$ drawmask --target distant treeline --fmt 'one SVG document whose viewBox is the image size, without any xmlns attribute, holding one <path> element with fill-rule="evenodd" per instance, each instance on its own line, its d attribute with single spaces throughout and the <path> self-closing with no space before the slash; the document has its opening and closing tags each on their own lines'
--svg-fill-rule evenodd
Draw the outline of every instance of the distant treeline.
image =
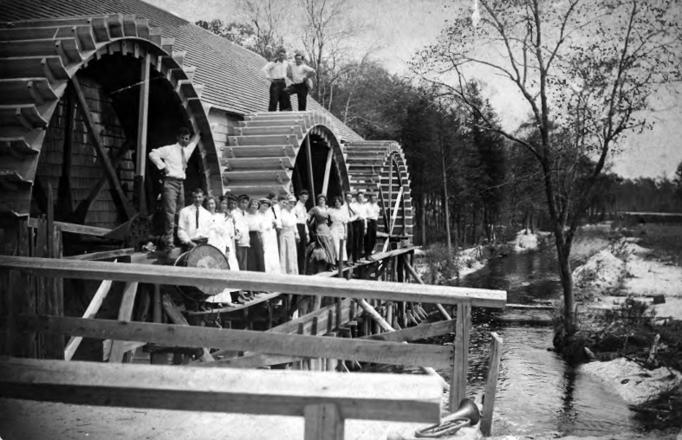
<svg viewBox="0 0 682 440">
<path fill-rule="evenodd" d="M 314 98 L 346 124 L 368 140 L 396 140 L 402 145 L 408 162 L 414 207 L 415 241 L 420 245 L 445 240 L 448 221 L 454 245 L 469 245 L 486 241 L 509 239 L 520 228 L 547 228 L 546 197 L 542 172 L 537 162 L 527 150 L 514 145 L 500 134 L 499 119 L 492 108 L 481 95 L 479 85 L 474 82 L 468 84 L 470 95 L 481 101 L 477 112 L 441 95 L 438 90 L 421 84 L 414 77 L 391 74 L 367 54 L 361 60 L 342 62 L 329 54 L 309 52 L 308 60 L 316 69 L 315 87 L 311 93 Z M 607 217 L 617 211 L 682 211 L 682 167 L 675 179 L 623 179 L 614 174 L 601 175 L 585 217 L 594 220 Z M 197 22 L 201 26 L 264 55 L 269 56 L 268 49 L 282 41 L 262 34 L 251 26 L 213 20 Z M 538 136 L 532 123 L 522 125 L 516 135 L 523 137 Z M 587 157 L 577 157 L 576 168 L 589 162 Z"/>
</svg>

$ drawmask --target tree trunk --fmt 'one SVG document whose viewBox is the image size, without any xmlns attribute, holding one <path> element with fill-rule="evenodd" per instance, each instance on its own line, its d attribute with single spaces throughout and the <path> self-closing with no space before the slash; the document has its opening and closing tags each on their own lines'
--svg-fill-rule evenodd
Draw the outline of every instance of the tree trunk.
<svg viewBox="0 0 682 440">
<path fill-rule="evenodd" d="M 443 198 L 444 220 L 446 227 L 447 245 L 448 253 L 448 257 L 451 258 L 453 257 L 450 225 L 449 210 L 447 180 L 447 173 L 446 168 L 445 157 L 446 156 L 442 155 L 441 162 L 442 172 Z"/>
<path fill-rule="evenodd" d="M 421 199 L 420 223 L 421 225 L 421 245 L 424 246 L 426 245 L 426 228 L 427 230 L 426 221 L 426 194 L 422 192 Z"/>
<path fill-rule="evenodd" d="M 555 241 L 557 252 L 561 285 L 562 285 L 564 304 L 564 329 L 567 336 L 573 335 L 576 330 L 576 325 L 574 311 L 574 300 L 573 283 L 570 262 L 570 243 L 566 243 L 562 234 L 561 225 L 555 226 Z"/>
</svg>

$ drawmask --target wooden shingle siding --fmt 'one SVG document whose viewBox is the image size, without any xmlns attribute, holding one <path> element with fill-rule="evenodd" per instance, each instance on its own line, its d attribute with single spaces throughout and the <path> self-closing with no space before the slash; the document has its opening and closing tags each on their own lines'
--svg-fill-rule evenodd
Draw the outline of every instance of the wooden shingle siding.
<svg viewBox="0 0 682 440">
<path fill-rule="evenodd" d="M 65 17 L 83 17 L 106 14 L 136 14 L 138 18 L 149 18 L 150 32 L 156 32 L 155 27 L 161 28 L 161 36 L 175 38 L 173 50 L 177 52 L 185 51 L 184 66 L 196 66 L 192 83 L 205 85 L 202 96 L 203 102 L 236 114 L 245 114 L 267 110 L 269 83 L 259 70 L 267 61 L 259 55 L 218 36 L 166 11 L 139 0 L 3 0 L 0 10 L 0 22 L 9 21 L 30 20 Z M 308 110 L 325 113 L 333 121 L 333 130 L 337 136 L 349 141 L 361 141 L 361 137 L 309 97 Z M 74 24 L 83 23 L 74 18 Z"/>
<path fill-rule="evenodd" d="M 86 198 L 91 190 L 103 176 L 103 170 L 89 136 L 82 115 L 76 111 L 72 123 L 73 136 L 71 176 L 70 182 L 73 204 L 73 208 Z M 84 78 L 80 81 L 97 130 L 107 151 L 110 155 L 121 147 L 126 139 L 111 102 L 99 84 L 90 79 Z M 37 178 L 45 188 L 50 184 L 55 192 L 57 190 L 62 173 L 66 121 L 65 100 L 60 100 L 46 135 L 37 172 Z M 85 224 L 93 226 L 112 228 L 119 224 L 116 206 L 107 182 L 86 216 Z M 132 157 L 129 152 L 117 167 L 122 186 L 132 191 L 134 172 Z"/>
</svg>

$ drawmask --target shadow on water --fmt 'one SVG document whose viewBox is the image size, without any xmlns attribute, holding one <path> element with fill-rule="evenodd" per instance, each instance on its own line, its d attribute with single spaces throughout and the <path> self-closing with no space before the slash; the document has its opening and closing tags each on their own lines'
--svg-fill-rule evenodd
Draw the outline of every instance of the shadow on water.
<svg viewBox="0 0 682 440">
<path fill-rule="evenodd" d="M 624 432 L 639 432 L 645 429 L 621 398 L 594 379 L 569 365 L 552 350 L 553 328 L 511 325 L 500 326 L 490 320 L 490 314 L 478 312 L 474 316 L 471 338 L 469 384 L 468 395 L 475 396 L 480 404 L 486 376 L 491 330 L 499 333 L 504 342 L 495 406 L 494 435 L 523 434 L 553 431 L 576 435 L 603 435 Z M 491 260 L 485 268 L 461 280 L 460 285 L 475 287 L 504 289 L 508 291 L 508 303 L 531 303 L 535 300 L 559 299 L 561 294 L 560 282 L 556 273 L 556 259 L 551 248 L 535 252 L 518 254 Z M 449 376 L 449 371 L 442 371 L 443 376 Z"/>
</svg>

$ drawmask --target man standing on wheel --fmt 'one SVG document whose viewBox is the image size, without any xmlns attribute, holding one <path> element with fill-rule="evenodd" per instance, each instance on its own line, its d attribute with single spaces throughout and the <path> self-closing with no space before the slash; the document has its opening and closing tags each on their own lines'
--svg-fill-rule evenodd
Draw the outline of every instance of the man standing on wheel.
<svg viewBox="0 0 682 440">
<path fill-rule="evenodd" d="M 174 238 L 175 216 L 184 205 L 184 181 L 186 177 L 185 171 L 189 160 L 200 139 L 199 132 L 190 139 L 190 130 L 185 127 L 179 127 L 176 144 L 162 146 L 149 152 L 149 158 L 164 174 L 162 195 L 163 207 L 165 215 L 164 232 L 161 244 L 170 250 L 174 247 Z"/>
</svg>

